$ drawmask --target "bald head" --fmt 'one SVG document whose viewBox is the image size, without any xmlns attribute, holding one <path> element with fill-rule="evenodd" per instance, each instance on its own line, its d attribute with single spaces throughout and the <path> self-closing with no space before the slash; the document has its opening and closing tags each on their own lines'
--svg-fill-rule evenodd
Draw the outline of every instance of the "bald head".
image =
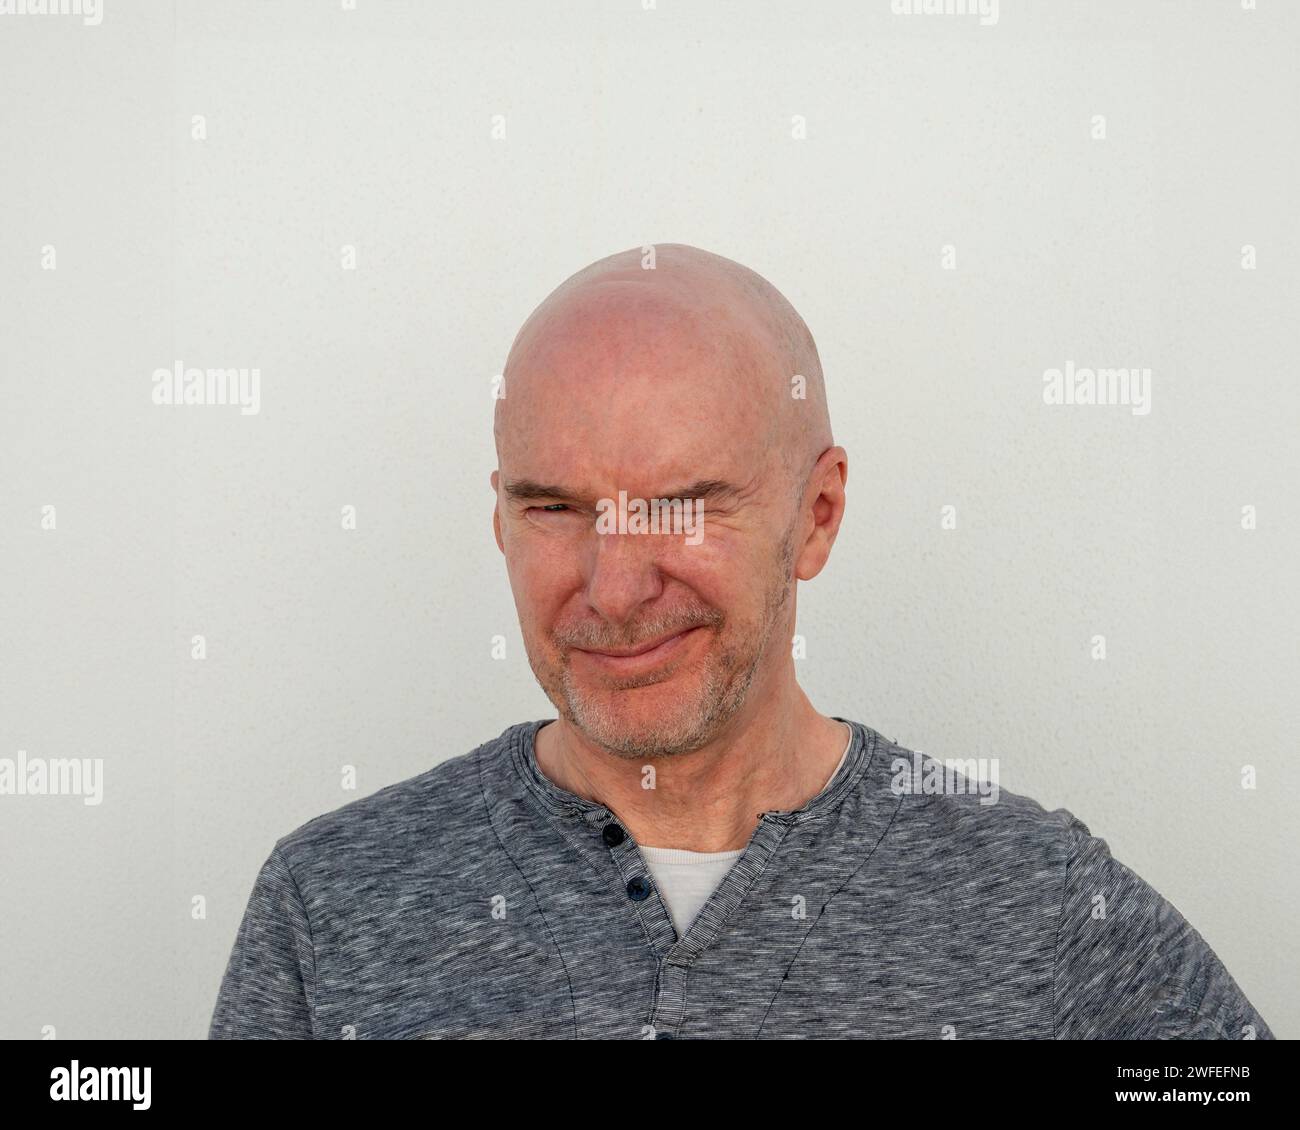
<svg viewBox="0 0 1300 1130">
<path fill-rule="evenodd" d="M 643 380 L 661 375 L 661 388 L 647 388 L 652 399 L 683 394 L 675 375 L 689 371 L 699 400 L 739 404 L 733 423 L 747 429 L 756 427 L 765 447 L 777 453 L 795 492 L 816 460 L 833 442 L 820 363 L 815 343 L 802 317 L 775 287 L 755 272 L 732 260 L 685 244 L 661 244 L 649 249 L 633 248 L 593 262 L 560 284 L 531 314 L 515 338 L 504 371 L 506 396 L 497 401 L 494 430 L 499 458 L 516 431 L 516 416 L 538 397 L 573 395 L 590 376 L 589 394 L 601 395 L 601 381 L 635 374 Z M 714 389 L 698 388 L 701 381 L 713 382 Z"/>
</svg>

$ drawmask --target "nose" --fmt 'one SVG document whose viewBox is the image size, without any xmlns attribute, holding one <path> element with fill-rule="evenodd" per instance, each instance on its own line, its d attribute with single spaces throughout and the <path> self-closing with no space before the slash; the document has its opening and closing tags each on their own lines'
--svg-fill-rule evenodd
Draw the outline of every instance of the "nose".
<svg viewBox="0 0 1300 1130">
<path fill-rule="evenodd" d="M 589 605 L 606 621 L 617 626 L 627 623 L 642 605 L 657 599 L 663 592 L 663 578 L 658 565 L 656 538 L 649 535 L 607 533 L 597 535 L 586 595 Z"/>
</svg>

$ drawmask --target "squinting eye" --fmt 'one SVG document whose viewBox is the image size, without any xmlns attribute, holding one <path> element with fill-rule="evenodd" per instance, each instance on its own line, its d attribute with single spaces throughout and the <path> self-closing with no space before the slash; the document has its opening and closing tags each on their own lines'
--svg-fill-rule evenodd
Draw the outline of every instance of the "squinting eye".
<svg viewBox="0 0 1300 1130">
<path fill-rule="evenodd" d="M 559 509 L 567 509 L 567 504 L 548 504 L 539 508 L 537 508 L 547 512 L 558 512 Z"/>
</svg>

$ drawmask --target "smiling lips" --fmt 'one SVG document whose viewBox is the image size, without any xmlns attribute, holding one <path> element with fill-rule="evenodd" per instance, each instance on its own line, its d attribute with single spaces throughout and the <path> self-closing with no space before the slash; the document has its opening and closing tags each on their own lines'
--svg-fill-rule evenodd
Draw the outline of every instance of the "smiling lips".
<svg viewBox="0 0 1300 1130">
<path fill-rule="evenodd" d="M 619 672 L 638 671 L 652 668 L 679 650 L 685 641 L 702 629 L 694 627 L 681 630 L 659 639 L 638 645 L 632 648 L 601 650 L 574 648 L 576 652 L 610 670 Z"/>
</svg>

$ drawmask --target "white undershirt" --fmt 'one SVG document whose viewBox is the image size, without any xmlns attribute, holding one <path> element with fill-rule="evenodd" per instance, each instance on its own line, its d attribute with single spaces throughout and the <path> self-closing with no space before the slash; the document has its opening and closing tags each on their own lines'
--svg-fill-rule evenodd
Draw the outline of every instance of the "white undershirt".
<svg viewBox="0 0 1300 1130">
<path fill-rule="evenodd" d="M 678 936 L 682 937 L 744 849 L 711 853 L 669 848 L 640 846 L 639 850 L 653 877 L 660 896 L 669 912 Z M 827 789 L 843 767 L 852 743 L 852 730 L 841 759 L 819 795 Z"/>
</svg>

